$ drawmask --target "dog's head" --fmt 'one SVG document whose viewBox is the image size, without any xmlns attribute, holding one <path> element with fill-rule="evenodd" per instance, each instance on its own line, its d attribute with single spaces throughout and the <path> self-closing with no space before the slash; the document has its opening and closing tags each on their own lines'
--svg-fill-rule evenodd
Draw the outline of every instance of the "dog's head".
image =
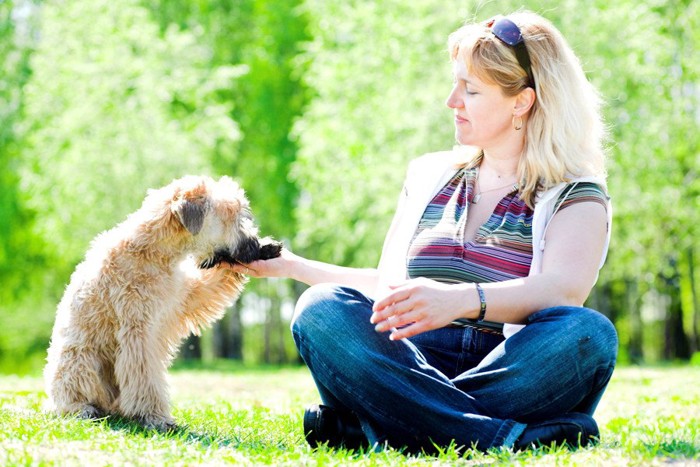
<svg viewBox="0 0 700 467">
<path fill-rule="evenodd" d="M 183 245 L 187 253 L 193 254 L 198 263 L 218 255 L 242 262 L 249 262 L 260 258 L 261 248 L 257 230 L 243 189 L 229 177 L 222 177 L 217 181 L 209 177 L 199 176 L 187 176 L 174 181 L 164 188 L 150 192 L 145 202 L 145 210 L 153 220 L 153 230 L 167 231 L 164 237 L 172 238 L 179 244 Z"/>
</svg>

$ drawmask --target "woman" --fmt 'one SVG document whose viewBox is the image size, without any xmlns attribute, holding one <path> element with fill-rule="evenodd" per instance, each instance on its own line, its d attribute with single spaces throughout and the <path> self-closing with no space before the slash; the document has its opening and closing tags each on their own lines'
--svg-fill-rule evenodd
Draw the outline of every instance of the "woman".
<svg viewBox="0 0 700 467">
<path fill-rule="evenodd" d="M 308 260 L 285 250 L 280 258 L 231 267 L 254 277 L 285 276 L 312 285 L 299 299 L 292 325 L 294 339 L 317 384 L 324 405 L 307 408 L 303 426 L 310 444 L 324 443 L 351 448 L 387 445 L 412 451 L 428 450 L 453 443 L 482 450 L 501 446 L 519 449 L 555 442 L 584 447 L 600 435 L 592 415 L 611 376 L 616 360 L 617 338 L 612 324 L 598 312 L 583 307 L 607 252 L 611 214 L 604 179 L 603 129 L 598 112 L 598 99 L 569 46 L 549 22 L 533 13 L 519 13 L 461 27 L 448 38 L 455 82 L 446 104 L 453 112 L 459 150 L 422 156 L 411 163 L 395 217 L 389 230 L 378 269 L 350 269 Z"/>
</svg>

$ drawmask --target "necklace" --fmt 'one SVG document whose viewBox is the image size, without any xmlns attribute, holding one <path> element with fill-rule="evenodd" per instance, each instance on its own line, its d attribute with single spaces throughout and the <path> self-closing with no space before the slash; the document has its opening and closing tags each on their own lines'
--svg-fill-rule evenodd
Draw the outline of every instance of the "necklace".
<svg viewBox="0 0 700 467">
<path fill-rule="evenodd" d="M 486 190 L 479 190 L 474 196 L 471 202 L 472 204 L 476 204 L 480 201 L 482 194 L 503 189 L 510 186 L 512 190 L 516 190 L 519 185 L 510 183 L 510 184 L 505 185 L 490 189 Z M 479 172 L 477 172 L 475 183 L 475 188 L 479 187 L 478 186 L 479 178 Z"/>
</svg>

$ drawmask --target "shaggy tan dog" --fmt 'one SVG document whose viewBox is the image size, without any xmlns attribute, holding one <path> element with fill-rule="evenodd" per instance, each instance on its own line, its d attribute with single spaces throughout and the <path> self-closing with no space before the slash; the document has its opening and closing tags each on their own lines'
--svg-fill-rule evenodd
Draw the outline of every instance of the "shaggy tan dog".
<svg viewBox="0 0 700 467">
<path fill-rule="evenodd" d="M 215 181 L 206 177 L 184 177 L 161 189 L 150 191 L 141 208 L 116 227 L 99 235 L 93 242 L 83 262 L 77 266 L 58 309 L 44 374 L 50 406 L 56 413 L 92 418 L 114 413 L 134 419 L 146 427 L 164 430 L 175 427 L 170 411 L 166 372 L 183 338 L 222 317 L 226 308 L 237 298 L 247 280 L 245 276 L 225 268 L 213 267 L 222 260 L 242 263 L 278 256 L 282 245 L 265 239 L 261 243 L 242 189 L 227 176 Z"/>
</svg>

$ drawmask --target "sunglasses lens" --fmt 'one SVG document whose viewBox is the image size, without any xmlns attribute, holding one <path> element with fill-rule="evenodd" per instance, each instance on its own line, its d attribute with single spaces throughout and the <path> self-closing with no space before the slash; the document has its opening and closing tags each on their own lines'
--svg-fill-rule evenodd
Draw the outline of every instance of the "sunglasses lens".
<svg viewBox="0 0 700 467">
<path fill-rule="evenodd" d="M 518 62 L 527 74 L 531 85 L 534 88 L 535 83 L 532 74 L 530 59 L 522 34 L 518 26 L 512 21 L 504 17 L 497 17 L 490 20 L 486 23 L 486 27 L 491 29 L 492 34 L 507 45 L 514 48 Z"/>
<path fill-rule="evenodd" d="M 517 25 L 508 19 L 502 18 L 493 23 L 492 28 L 493 34 L 509 46 L 515 46 L 523 40 L 521 32 Z"/>
</svg>

